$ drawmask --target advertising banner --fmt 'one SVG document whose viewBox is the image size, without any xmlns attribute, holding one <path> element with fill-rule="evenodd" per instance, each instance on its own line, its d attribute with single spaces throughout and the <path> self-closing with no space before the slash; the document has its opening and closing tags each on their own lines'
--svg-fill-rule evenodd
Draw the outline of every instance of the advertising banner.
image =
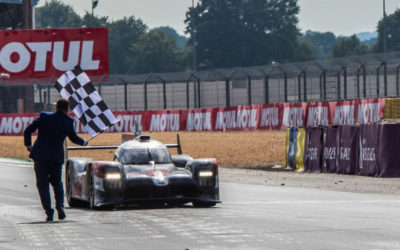
<svg viewBox="0 0 400 250">
<path fill-rule="evenodd" d="M 400 147 L 400 124 L 385 124 L 380 126 L 379 141 L 378 162 L 379 168 L 379 172 L 378 177 L 400 177 L 400 165 L 399 160 L 398 151 Z"/>
<path fill-rule="evenodd" d="M 299 172 L 303 172 L 304 170 L 304 156 L 305 144 L 306 130 L 303 128 L 298 128 L 297 142 L 296 153 L 296 171 Z"/>
<path fill-rule="evenodd" d="M 360 127 L 358 126 L 344 125 L 339 127 L 338 149 L 337 166 L 337 173 L 346 174 L 358 174 L 359 168 L 359 135 Z"/>
<path fill-rule="evenodd" d="M 322 129 L 313 127 L 311 128 L 306 128 L 305 153 L 304 151 L 304 162 L 305 172 L 312 172 L 317 173 L 321 172 L 321 161 L 322 139 Z"/>
<path fill-rule="evenodd" d="M 379 137 L 379 132 L 381 125 L 379 124 L 371 124 L 367 125 L 360 125 L 359 148 L 360 152 L 359 173 L 360 175 L 369 176 L 377 176 L 379 171 L 378 166 L 378 162 L 377 155 L 378 157 Z"/>
<path fill-rule="evenodd" d="M 339 131 L 337 127 L 324 127 L 323 130 L 323 143 L 322 166 L 321 171 L 325 173 L 332 173 L 336 172 L 338 145 L 338 131 Z"/>
<path fill-rule="evenodd" d="M 107 28 L 78 28 L 74 29 L 49 29 L 27 30 L 0 30 L 0 72 L 10 74 L 10 79 L 5 82 L 6 84 L 13 80 L 22 79 L 47 78 L 57 77 L 66 71 L 71 70 L 78 64 L 89 76 L 97 76 L 109 74 L 108 37 L 108 32 Z"/>
<path fill-rule="evenodd" d="M 289 138 L 289 142 L 288 161 L 288 168 L 292 170 L 294 170 L 296 167 L 296 158 L 297 146 L 297 142 L 298 128 L 296 127 L 292 127 L 290 129 Z"/>
<path fill-rule="evenodd" d="M 124 111 L 112 113 L 121 121 L 107 132 L 132 132 L 136 130 L 145 131 L 157 131 L 161 132 L 166 131 L 236 131 L 259 130 L 282 129 L 290 127 L 307 127 L 323 125 L 338 125 L 375 122 L 383 119 L 385 99 L 381 98 L 377 99 L 371 99 L 336 102 L 284 103 L 239 106 L 219 108 L 214 108 L 179 110 Z M 19 119 L 27 120 L 25 118 L 39 115 L 37 114 L 0 114 L 0 135 L 19 135 L 18 124 Z M 86 133 L 77 119 L 74 126 L 79 133 Z M 14 117 L 19 117 L 15 124 L 14 123 Z"/>
</svg>

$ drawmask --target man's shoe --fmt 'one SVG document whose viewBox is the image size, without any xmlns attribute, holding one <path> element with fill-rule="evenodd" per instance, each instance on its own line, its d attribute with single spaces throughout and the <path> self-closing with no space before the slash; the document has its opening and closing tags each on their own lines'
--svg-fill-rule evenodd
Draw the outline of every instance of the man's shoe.
<svg viewBox="0 0 400 250">
<path fill-rule="evenodd" d="M 64 209 L 57 209 L 58 215 L 58 219 L 61 220 L 65 219 L 66 217 L 66 215 Z"/>
<path fill-rule="evenodd" d="M 53 221 L 54 209 L 52 209 L 48 212 L 46 212 L 47 215 L 46 222 L 50 222 Z"/>
</svg>

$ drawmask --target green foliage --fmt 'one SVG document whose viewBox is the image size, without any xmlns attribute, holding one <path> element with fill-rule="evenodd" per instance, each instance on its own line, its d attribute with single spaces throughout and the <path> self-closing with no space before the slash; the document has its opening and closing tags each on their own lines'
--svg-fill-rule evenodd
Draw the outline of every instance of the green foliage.
<svg viewBox="0 0 400 250">
<path fill-rule="evenodd" d="M 332 52 L 332 56 L 335 57 L 342 57 L 349 56 L 360 55 L 368 53 L 368 46 L 360 41 L 356 36 L 357 35 L 354 35 L 350 37 L 344 37 L 338 38 L 333 47 Z"/>
<path fill-rule="evenodd" d="M 136 44 L 135 42 L 131 48 L 135 56 L 133 60 L 134 73 L 164 72 L 183 71 L 182 65 L 183 57 L 182 53 L 178 51 L 176 44 L 175 38 L 161 31 L 152 31 L 142 34 Z"/>
<path fill-rule="evenodd" d="M 310 46 L 313 54 L 316 59 L 325 59 L 329 57 L 332 51 L 333 45 L 335 44 L 336 40 L 336 36 L 331 32 L 322 32 L 306 31 L 306 33 L 301 37 L 300 41 L 303 42 L 307 42 Z"/>
<path fill-rule="evenodd" d="M 108 22 L 108 17 L 98 17 L 94 15 L 92 17 L 92 14 L 86 11 L 84 17 L 83 15 L 82 24 L 83 25 L 87 27 L 107 27 L 109 23 Z"/>
<path fill-rule="evenodd" d="M 400 51 L 400 9 L 397 9 L 394 13 L 386 17 L 387 37 L 387 51 Z M 384 36 L 384 24 L 383 19 L 381 19 L 378 24 L 377 28 L 378 36 L 376 46 L 374 47 L 374 51 L 382 53 L 383 52 Z"/>
<path fill-rule="evenodd" d="M 281 62 L 292 61 L 295 57 L 295 52 L 298 47 L 297 38 L 299 34 L 297 26 L 298 21 L 297 16 L 299 9 L 296 0 L 201 0 L 195 8 L 191 8 L 186 14 L 186 33 L 191 35 L 190 44 L 193 46 L 195 36 L 196 42 L 197 64 L 202 68 L 244 66 L 267 64 L 274 60 Z"/>
<path fill-rule="evenodd" d="M 51 0 L 50 2 L 46 2 L 43 7 L 36 8 L 36 28 L 47 28 L 49 27 L 54 28 L 66 28 L 79 27 L 82 25 L 82 21 L 80 17 L 73 9 L 70 5 L 65 4 L 58 0 Z"/>
<path fill-rule="evenodd" d="M 141 19 L 137 19 L 133 16 L 129 17 L 125 17 L 122 19 L 113 22 L 109 24 L 109 41 L 110 63 L 109 61 L 110 68 L 110 72 L 114 74 L 124 74 L 129 73 L 135 71 L 132 64 L 132 60 L 136 56 L 134 52 L 130 49 L 132 45 L 138 42 L 140 36 L 146 32 L 147 27 Z"/>
<path fill-rule="evenodd" d="M 182 36 L 178 34 L 176 30 L 168 26 L 161 26 L 163 27 L 158 27 L 153 29 L 153 31 L 160 31 L 164 32 L 169 35 L 173 37 L 176 41 L 176 44 L 178 48 L 183 48 L 185 47 L 188 40 L 185 36 Z"/>
<path fill-rule="evenodd" d="M 299 42 L 298 47 L 296 50 L 295 57 L 296 61 L 307 61 L 315 59 L 315 52 L 313 49 L 313 44 L 311 44 L 308 40 L 300 39 Z"/>
</svg>

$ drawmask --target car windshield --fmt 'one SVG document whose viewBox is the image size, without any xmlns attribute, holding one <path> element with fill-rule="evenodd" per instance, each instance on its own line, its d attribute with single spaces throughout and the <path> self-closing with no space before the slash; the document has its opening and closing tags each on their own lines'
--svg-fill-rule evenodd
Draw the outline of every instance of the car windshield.
<svg viewBox="0 0 400 250">
<path fill-rule="evenodd" d="M 129 149 L 125 150 L 122 156 L 121 160 L 123 164 L 147 164 L 151 161 L 155 161 L 156 164 L 162 164 L 171 163 L 171 160 L 170 155 L 167 149 L 165 148 L 137 148 L 133 149 Z"/>
</svg>

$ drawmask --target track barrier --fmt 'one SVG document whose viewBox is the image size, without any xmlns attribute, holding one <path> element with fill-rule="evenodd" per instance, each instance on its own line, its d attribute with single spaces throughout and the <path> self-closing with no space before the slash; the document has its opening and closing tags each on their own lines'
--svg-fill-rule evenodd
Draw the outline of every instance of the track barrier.
<svg viewBox="0 0 400 250">
<path fill-rule="evenodd" d="M 293 137 L 296 133 L 296 146 L 291 149 L 296 149 L 295 166 L 291 165 L 293 154 L 290 150 L 289 144 L 289 153 L 287 156 L 290 169 L 300 171 L 304 168 L 304 172 L 315 173 L 332 173 L 380 177 L 400 177 L 400 164 L 398 160 L 398 150 L 400 147 L 400 124 L 385 124 L 370 124 L 315 127 L 291 129 L 287 135 L 290 143 L 294 143 Z M 301 140 L 304 134 L 305 130 L 305 140 Z M 302 154 L 303 154 L 303 160 L 299 160 Z"/>
<path fill-rule="evenodd" d="M 303 172 L 304 170 L 304 147 L 306 134 L 306 130 L 303 128 L 298 128 L 297 137 L 296 156 L 296 161 L 295 170 L 298 172 Z"/>
</svg>

